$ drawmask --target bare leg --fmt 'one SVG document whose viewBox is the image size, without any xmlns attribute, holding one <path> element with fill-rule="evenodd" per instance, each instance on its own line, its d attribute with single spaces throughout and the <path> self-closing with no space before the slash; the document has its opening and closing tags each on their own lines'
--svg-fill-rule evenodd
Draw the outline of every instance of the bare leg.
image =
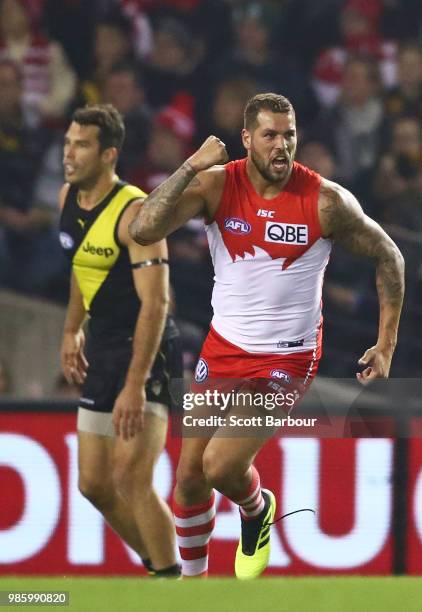
<svg viewBox="0 0 422 612">
<path fill-rule="evenodd" d="M 251 466 L 257 454 L 267 440 L 266 438 L 232 438 L 214 437 L 209 443 L 204 453 L 203 462 L 204 473 L 207 480 L 212 486 L 225 495 L 230 498 L 237 498 L 241 493 L 247 489 L 251 482 L 252 475 Z"/>
<path fill-rule="evenodd" d="M 175 564 L 175 533 L 172 514 L 166 502 L 158 496 L 152 485 L 154 467 L 165 445 L 167 426 L 167 421 L 151 413 L 145 413 L 144 428 L 135 439 L 127 441 L 117 438 L 115 442 L 113 465 L 113 480 L 115 488 L 132 510 L 138 530 L 147 549 L 154 568 L 158 570 L 169 567 Z"/>
<path fill-rule="evenodd" d="M 203 438 L 184 438 L 182 444 L 177 471 L 177 481 L 174 493 L 174 498 L 177 504 L 184 506 L 192 506 L 204 502 L 210 498 L 212 488 L 206 480 L 203 470 L 203 457 L 205 449 L 209 443 L 209 439 Z"/>
<path fill-rule="evenodd" d="M 112 460 L 114 444 L 113 438 L 106 436 L 83 432 L 78 432 L 79 486 L 81 492 L 101 513 L 116 533 L 134 550 L 143 558 L 147 558 L 149 554 L 143 542 L 132 510 L 125 500 L 115 493 L 112 481 Z"/>
</svg>

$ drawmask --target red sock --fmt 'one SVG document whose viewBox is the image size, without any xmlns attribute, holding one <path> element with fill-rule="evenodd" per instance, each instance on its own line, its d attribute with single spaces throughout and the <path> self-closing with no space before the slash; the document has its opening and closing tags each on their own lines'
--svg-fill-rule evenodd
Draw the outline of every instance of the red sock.
<svg viewBox="0 0 422 612">
<path fill-rule="evenodd" d="M 180 506 L 173 500 L 173 510 L 175 519 L 176 531 L 176 536 L 182 562 L 182 573 L 184 577 L 202 577 L 207 575 L 208 567 L 209 542 L 215 522 L 215 508 L 214 504 L 215 496 L 213 491 L 210 499 L 207 502 L 188 507 Z"/>
<path fill-rule="evenodd" d="M 252 479 L 250 484 L 247 489 L 237 496 L 236 498 L 230 497 L 230 499 L 240 506 L 240 511 L 242 516 L 245 520 L 256 518 L 261 513 L 264 508 L 265 502 L 262 493 L 259 474 L 255 467 L 252 464 L 251 468 L 252 472 Z"/>
</svg>

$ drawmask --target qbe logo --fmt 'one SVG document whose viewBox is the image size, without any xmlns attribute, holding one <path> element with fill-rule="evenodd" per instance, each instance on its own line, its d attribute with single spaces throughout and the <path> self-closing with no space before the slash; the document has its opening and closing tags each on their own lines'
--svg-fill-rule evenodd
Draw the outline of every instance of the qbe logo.
<svg viewBox="0 0 422 612">
<path fill-rule="evenodd" d="M 291 376 L 286 372 L 281 370 L 275 369 L 270 372 L 270 376 L 279 380 L 282 381 L 286 382 L 287 384 L 291 384 L 292 380 Z"/>
<path fill-rule="evenodd" d="M 208 365 L 206 361 L 202 358 L 200 358 L 197 364 L 194 377 L 196 382 L 198 383 L 202 383 L 203 382 L 207 379 L 209 371 Z"/>
<path fill-rule="evenodd" d="M 308 226 L 306 225 L 282 223 L 277 223 L 269 221 L 266 222 L 265 235 L 265 241 L 275 243 L 297 245 L 304 245 L 308 244 Z"/>
<path fill-rule="evenodd" d="M 243 234 L 249 234 L 251 231 L 251 225 L 247 222 L 241 219 L 237 218 L 225 218 L 225 229 L 234 234 L 240 235 Z"/>
</svg>

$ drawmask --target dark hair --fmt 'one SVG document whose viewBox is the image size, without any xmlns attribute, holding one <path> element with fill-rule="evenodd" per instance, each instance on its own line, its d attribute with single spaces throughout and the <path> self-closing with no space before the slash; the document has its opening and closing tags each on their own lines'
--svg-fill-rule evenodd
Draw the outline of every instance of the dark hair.
<svg viewBox="0 0 422 612">
<path fill-rule="evenodd" d="M 257 115 L 262 110 L 268 110 L 274 113 L 281 113 L 283 114 L 294 113 L 293 107 L 290 101 L 284 96 L 272 93 L 265 93 L 261 94 L 258 94 L 253 97 L 247 102 L 244 113 L 244 127 L 249 130 L 255 126 L 257 122 Z"/>
<path fill-rule="evenodd" d="M 88 105 L 82 108 L 77 109 L 72 116 L 72 120 L 80 125 L 93 125 L 99 127 L 99 140 L 101 151 L 114 146 L 120 153 L 125 137 L 125 128 L 123 118 L 117 109 L 112 104 L 98 104 L 94 105 Z"/>
<path fill-rule="evenodd" d="M 122 13 L 118 10 L 112 10 L 96 22 L 95 26 L 96 28 L 103 27 L 111 28 L 119 31 L 121 35 L 127 39 L 130 39 L 133 32 L 133 28 L 131 20 L 128 16 Z"/>
<path fill-rule="evenodd" d="M 109 77 L 118 74 L 127 73 L 131 74 L 138 87 L 144 88 L 144 83 L 142 77 L 138 68 L 136 64 L 130 61 L 126 60 L 122 60 L 113 65 L 107 75 L 105 81 Z"/>
</svg>

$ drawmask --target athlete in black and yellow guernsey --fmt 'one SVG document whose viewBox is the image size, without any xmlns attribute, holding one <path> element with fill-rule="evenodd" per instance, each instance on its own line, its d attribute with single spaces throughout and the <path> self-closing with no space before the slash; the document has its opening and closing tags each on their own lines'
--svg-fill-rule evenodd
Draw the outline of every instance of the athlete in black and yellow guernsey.
<svg viewBox="0 0 422 612">
<path fill-rule="evenodd" d="M 140 189 L 120 181 L 115 173 L 116 162 L 124 139 L 124 125 L 121 115 L 111 105 L 98 105 L 77 110 L 67 131 L 64 144 L 64 168 L 66 182 L 61 191 L 61 242 L 72 263 L 71 289 L 65 324 L 61 355 L 63 371 L 68 381 L 82 384 L 82 395 L 78 412 L 79 489 L 95 505 L 118 534 L 141 556 L 147 569 L 159 576 L 177 576 L 180 570 L 176 563 L 172 515 L 165 501 L 158 496 L 152 485 L 153 470 L 165 443 L 167 424 L 167 410 L 170 404 L 169 378 L 181 376 L 181 359 L 177 329 L 167 315 L 169 290 L 167 251 L 165 240 L 147 247 L 138 246 L 128 235 L 128 225 L 137 212 L 145 195 Z M 85 358 L 83 322 L 89 314 L 87 347 Z"/>
</svg>

